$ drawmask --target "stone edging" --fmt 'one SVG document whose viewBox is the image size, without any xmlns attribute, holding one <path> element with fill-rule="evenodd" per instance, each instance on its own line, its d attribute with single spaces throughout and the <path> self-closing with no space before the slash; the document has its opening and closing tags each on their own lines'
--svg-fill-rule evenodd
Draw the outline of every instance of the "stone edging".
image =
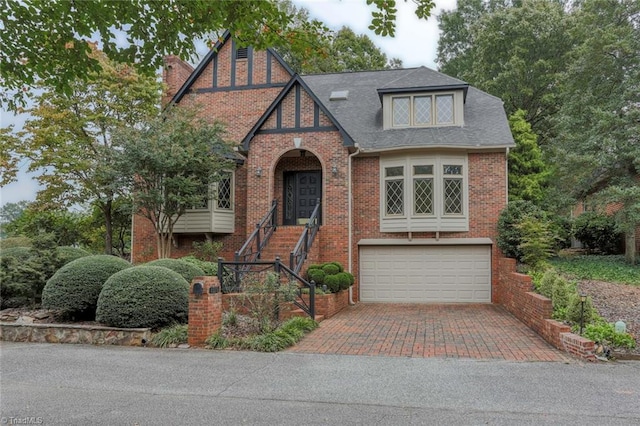
<svg viewBox="0 0 640 426">
<path fill-rule="evenodd" d="M 0 322 L 0 340 L 15 342 L 54 343 L 71 343 L 105 345 L 143 346 L 151 339 L 151 329 L 137 328 L 131 329 L 89 325 L 57 324 L 23 324 Z"/>
</svg>

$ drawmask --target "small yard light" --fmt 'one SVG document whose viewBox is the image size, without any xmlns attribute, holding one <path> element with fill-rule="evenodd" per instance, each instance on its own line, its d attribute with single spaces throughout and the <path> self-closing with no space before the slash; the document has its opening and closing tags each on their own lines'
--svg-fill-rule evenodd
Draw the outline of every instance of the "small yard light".
<svg viewBox="0 0 640 426">
<path fill-rule="evenodd" d="M 584 307 L 587 297 L 587 295 L 581 292 L 580 297 L 581 305 L 580 324 L 580 335 L 584 334 L 583 333 L 584 323 Z"/>
</svg>

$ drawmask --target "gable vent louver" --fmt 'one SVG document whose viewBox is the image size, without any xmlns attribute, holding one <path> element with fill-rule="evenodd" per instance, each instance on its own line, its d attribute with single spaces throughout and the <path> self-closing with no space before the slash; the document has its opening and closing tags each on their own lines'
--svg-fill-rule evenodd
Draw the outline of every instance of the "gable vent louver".
<svg viewBox="0 0 640 426">
<path fill-rule="evenodd" d="M 237 48 L 236 53 L 236 59 L 247 59 L 248 57 L 248 48 L 246 47 L 240 47 L 242 48 Z"/>
<path fill-rule="evenodd" d="M 332 101 L 342 100 L 346 100 L 348 99 L 349 91 L 347 90 L 344 90 L 340 91 L 333 91 L 331 92 L 329 100 Z"/>
</svg>

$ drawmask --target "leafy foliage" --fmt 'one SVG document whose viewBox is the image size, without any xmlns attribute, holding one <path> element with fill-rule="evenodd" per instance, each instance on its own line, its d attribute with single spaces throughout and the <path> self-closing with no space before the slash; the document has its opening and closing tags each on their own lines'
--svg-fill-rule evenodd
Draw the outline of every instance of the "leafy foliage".
<svg viewBox="0 0 640 426">
<path fill-rule="evenodd" d="M 44 308 L 61 311 L 67 317 L 78 320 L 83 319 L 94 320 L 98 298 L 105 282 L 115 273 L 130 267 L 130 263 L 120 258 L 108 255 L 84 256 L 67 264 L 61 268 L 47 281 L 42 294 L 42 304 Z"/>
<path fill-rule="evenodd" d="M 279 327 L 272 331 L 264 333 L 242 337 L 229 338 L 224 336 L 221 330 L 217 332 L 206 340 L 207 347 L 214 349 L 222 349 L 230 347 L 238 349 L 246 349 L 263 352 L 274 352 L 283 350 L 297 343 L 306 333 L 311 331 L 318 327 L 318 323 L 310 318 L 306 317 L 294 317 L 285 322 Z"/>
<path fill-rule="evenodd" d="M 530 125 L 525 118 L 525 111 L 518 110 L 509 116 L 509 124 L 516 144 L 515 148 L 510 150 L 508 159 L 509 175 L 509 200 L 527 200 L 537 204 L 543 200 L 544 191 L 550 171 L 543 159 L 542 152 L 537 143 L 537 136 L 532 130 Z"/>
<path fill-rule="evenodd" d="M 79 42 L 70 50 L 96 64 L 82 78 L 74 76 L 67 78 L 56 76 L 67 89 L 62 93 L 49 86 L 41 87 L 41 93 L 35 98 L 35 107 L 29 110 L 30 116 L 14 145 L 5 147 L 10 155 L 29 160 L 29 171 L 37 172 L 36 178 L 43 188 L 38 194 L 38 202 L 48 209 L 52 206 L 71 206 L 78 203 L 91 202 L 101 210 L 105 227 L 104 252 L 108 254 L 112 253 L 112 212 L 114 200 L 121 189 L 118 171 L 114 167 L 120 147 L 111 137 L 113 129 L 118 126 L 133 126 L 158 112 L 162 86 L 154 76 L 143 77 L 130 65 L 116 64 L 94 46 L 88 48 L 85 43 Z M 85 61 L 80 61 L 56 72 L 63 75 L 72 69 L 89 64 Z M 60 26 L 54 33 L 61 37 L 65 26 L 77 21 L 77 16 L 68 23 L 56 23 Z M 54 52 L 75 36 L 69 33 L 69 40 L 59 40 Z M 42 67 L 48 67 L 40 56 L 36 61 Z M 24 55 L 33 53 L 31 48 Z M 10 70 L 5 76 L 11 76 Z"/>
<path fill-rule="evenodd" d="M 592 256 L 577 256 L 553 259 L 551 263 L 555 268 L 561 272 L 577 279 L 599 280 L 601 281 L 614 282 L 639 286 L 640 284 L 640 267 L 627 264 L 622 256 Z"/>
<path fill-rule="evenodd" d="M 216 276 L 217 274 L 218 267 L 217 263 L 205 261 L 199 259 L 193 256 L 186 256 L 179 259 L 183 261 L 191 264 L 199 268 L 203 271 L 205 276 Z"/>
<path fill-rule="evenodd" d="M 149 262 L 145 265 L 151 266 L 155 266 L 164 267 L 169 269 L 179 274 L 190 284 L 195 277 L 204 276 L 205 272 L 199 267 L 191 263 L 178 259 L 174 259 L 166 258 L 164 259 L 160 259 Z"/>
<path fill-rule="evenodd" d="M 188 339 L 188 326 L 186 325 L 177 324 L 169 327 L 164 328 L 154 335 L 151 340 L 151 343 L 156 346 L 162 348 L 169 346 L 182 344 L 187 343 Z"/>
<path fill-rule="evenodd" d="M 614 220 L 612 217 L 594 212 L 586 212 L 578 216 L 574 221 L 572 229 L 574 237 L 583 243 L 590 252 L 599 251 L 605 254 L 615 254 L 619 252 L 619 234 Z"/>
<path fill-rule="evenodd" d="M 553 253 L 553 239 L 549 225 L 546 221 L 533 217 L 525 217 L 517 226 L 521 234 L 521 241 L 518 248 L 522 254 L 522 261 L 535 270 L 544 268 L 548 260 Z"/>
<path fill-rule="evenodd" d="M 6 17 L 0 39 L 7 60 L 3 63 L 2 86 L 7 89 L 0 98 L 2 104 L 16 110 L 36 81 L 41 81 L 62 93 L 69 93 L 73 90 L 69 82 L 79 79 L 86 81 L 102 67 L 99 61 L 87 54 L 91 50 L 85 39 L 98 36 L 106 53 L 117 63 L 136 63 L 140 71 L 150 76 L 163 65 L 162 58 L 170 53 L 193 60 L 196 52 L 195 41 L 203 37 L 212 47 L 218 38 L 220 29 L 228 29 L 237 41 L 244 45 L 251 44 L 257 48 L 290 45 L 294 51 L 311 53 L 318 47 L 317 40 L 327 30 L 319 21 L 294 22 L 294 17 L 275 0 L 265 1 L 230 1 L 216 2 L 196 0 L 165 2 L 146 1 L 132 2 L 123 1 L 107 2 L 52 2 L 41 0 L 6 0 L 5 5 Z M 393 0 L 367 0 L 367 4 L 373 5 L 371 27 L 377 34 L 394 36 L 397 8 Z M 428 17 L 434 5 L 433 0 L 414 0 L 416 16 L 423 19 Z M 126 38 L 127 44 L 120 43 L 123 34 Z"/>
<path fill-rule="evenodd" d="M 223 246 L 222 242 L 218 241 L 204 241 L 200 242 L 196 241 L 192 243 L 193 252 L 193 256 L 198 259 L 209 262 L 217 262 L 218 254 L 222 250 Z"/>
<path fill-rule="evenodd" d="M 220 179 L 225 170 L 234 168 L 234 163 L 224 158 L 231 153 L 231 147 L 222 140 L 223 130 L 220 124 L 210 122 L 197 116 L 197 110 L 185 107 L 166 109 L 163 114 L 137 127 L 121 128 L 113 134 L 114 143 L 123 148 L 119 158 L 118 169 L 124 185 L 131 193 L 135 193 L 134 209 L 151 221 L 156 233 L 158 258 L 170 257 L 174 225 L 187 209 L 207 201 L 210 196 L 209 191 L 203 189 Z"/>
<path fill-rule="evenodd" d="M 608 323 L 601 319 L 600 319 L 591 324 L 587 324 L 584 330 L 583 336 L 595 342 L 616 347 L 620 347 L 632 349 L 636 347 L 636 343 L 632 336 L 627 333 L 618 333 L 615 331 L 615 327 L 613 323 Z"/>
<path fill-rule="evenodd" d="M 522 261 L 524 254 L 519 246 L 522 244 L 522 230 L 519 226 L 526 218 L 533 218 L 539 220 L 543 219 L 543 213 L 539 208 L 529 201 L 520 200 L 510 202 L 507 206 L 500 214 L 498 221 L 498 236 L 497 241 L 499 247 L 506 256 Z"/>
<path fill-rule="evenodd" d="M 30 305 L 34 306 L 40 302 L 43 289 L 47 281 L 61 265 L 54 237 L 50 234 L 41 234 L 34 238 L 30 248 L 16 248 L 2 250 L 2 257 L 0 261 L 0 294 L 2 298 L 2 307 L 16 307 Z"/>
<path fill-rule="evenodd" d="M 176 323 L 186 323 L 188 312 L 188 299 L 189 283 L 177 273 L 163 267 L 146 266 L 142 265 L 125 269 L 111 276 L 105 283 L 98 299 L 96 314 L 96 320 L 109 326 L 135 328 L 142 327 L 157 329 Z"/>
<path fill-rule="evenodd" d="M 344 271 L 343 265 L 336 261 L 319 264 L 313 264 L 308 267 L 306 274 L 308 281 L 314 281 L 319 290 L 324 286 L 326 286 L 328 291 L 334 293 L 341 290 L 345 290 L 355 282 L 354 276 L 350 273 Z"/>
</svg>

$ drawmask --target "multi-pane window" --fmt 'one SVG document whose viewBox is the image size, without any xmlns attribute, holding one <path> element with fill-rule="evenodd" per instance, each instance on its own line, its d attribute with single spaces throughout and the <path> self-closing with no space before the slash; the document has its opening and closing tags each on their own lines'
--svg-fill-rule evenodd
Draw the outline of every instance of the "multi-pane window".
<svg viewBox="0 0 640 426">
<path fill-rule="evenodd" d="M 458 215 L 463 214 L 463 169 L 462 165 L 449 165 L 445 164 L 443 167 L 443 189 L 444 211 L 444 215 Z"/>
<path fill-rule="evenodd" d="M 397 167 L 386 167 L 384 176 L 385 182 L 385 203 L 386 207 L 385 211 L 387 216 L 398 215 L 404 215 L 404 167 L 399 166 Z"/>
<path fill-rule="evenodd" d="M 454 94 L 441 94 L 439 95 L 417 95 L 392 97 L 391 108 L 392 106 L 391 119 L 391 123 L 392 127 L 419 127 L 455 124 L 455 117 Z"/>
<path fill-rule="evenodd" d="M 413 211 L 415 215 L 430 215 L 434 213 L 434 186 L 433 165 L 413 165 Z"/>
<path fill-rule="evenodd" d="M 215 202 L 216 204 L 216 208 L 220 210 L 232 210 L 232 174 L 225 174 L 217 183 L 216 198 Z"/>
<path fill-rule="evenodd" d="M 426 227 L 431 223 L 440 223 L 443 219 L 450 223 L 466 223 L 468 211 L 467 190 L 467 160 L 465 156 L 438 154 L 420 156 L 409 156 L 402 158 L 394 157 L 387 160 L 382 160 L 381 169 L 382 177 L 381 181 L 382 219 L 394 223 L 399 220 L 405 220 L 414 229 L 413 225 Z"/>
</svg>

